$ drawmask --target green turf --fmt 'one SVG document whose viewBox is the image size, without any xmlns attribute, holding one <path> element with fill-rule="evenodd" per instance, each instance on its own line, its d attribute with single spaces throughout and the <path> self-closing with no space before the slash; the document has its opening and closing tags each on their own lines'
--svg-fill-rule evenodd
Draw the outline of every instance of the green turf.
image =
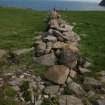
<svg viewBox="0 0 105 105">
<path fill-rule="evenodd" d="M 69 22 L 71 23 L 75 22 L 77 25 L 75 27 L 74 31 L 76 31 L 81 37 L 81 44 L 80 48 L 83 55 L 89 58 L 90 60 L 93 64 L 92 69 L 97 70 L 104 70 L 105 68 L 105 40 L 105 12 L 96 12 L 92 11 L 94 12 L 69 12 L 63 13 L 64 19 L 65 19 Z"/>
<path fill-rule="evenodd" d="M 17 48 L 30 47 L 32 44 L 32 42 L 36 32 L 41 31 L 43 31 L 44 27 L 44 17 L 46 17 L 46 13 L 39 12 L 35 12 L 31 10 L 25 10 L 9 8 L 0 8 L 0 48 Z"/>
<path fill-rule="evenodd" d="M 34 33 L 45 30 L 44 29 L 46 28 L 44 20 L 47 15 L 47 12 L 39 12 L 26 9 L 26 10 L 10 8 L 0 8 L 0 48 L 5 48 L 5 49 L 9 48 L 13 48 L 13 49 L 29 47 L 32 45 L 34 36 L 37 35 Z M 93 11 L 89 12 L 61 12 L 62 15 L 65 20 L 71 24 L 75 22 L 76 23 L 74 31 L 76 31 L 81 37 L 81 42 L 80 46 L 81 52 L 84 56 L 88 57 L 93 64 L 92 69 L 97 70 L 104 70 L 105 60 L 105 12 L 98 12 Z"/>
</svg>

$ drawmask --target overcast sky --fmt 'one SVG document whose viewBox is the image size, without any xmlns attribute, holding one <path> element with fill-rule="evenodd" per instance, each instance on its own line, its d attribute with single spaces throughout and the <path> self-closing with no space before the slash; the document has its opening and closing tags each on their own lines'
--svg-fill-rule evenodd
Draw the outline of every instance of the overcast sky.
<svg viewBox="0 0 105 105">
<path fill-rule="evenodd" d="M 11 0 L 14 1 L 81 1 L 86 2 L 84 1 L 89 2 L 101 2 L 103 0 Z M 9 1 L 7 0 L 0 0 L 1 1 Z"/>
<path fill-rule="evenodd" d="M 54 0 L 54 1 L 83 1 L 84 3 L 85 1 L 88 2 L 86 1 L 91 2 L 99 2 L 103 0 Z M 53 1 L 51 0 L 48 1 Z M 44 0 L 42 0 L 42 1 L 43 1 Z"/>
</svg>

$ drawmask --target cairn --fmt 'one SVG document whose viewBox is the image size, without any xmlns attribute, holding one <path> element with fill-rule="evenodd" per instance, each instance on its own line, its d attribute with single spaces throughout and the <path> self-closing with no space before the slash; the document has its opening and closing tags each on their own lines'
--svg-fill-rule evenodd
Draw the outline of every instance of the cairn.
<svg viewBox="0 0 105 105">
<path fill-rule="evenodd" d="M 65 65 L 69 67 L 69 68 L 73 68 L 78 66 L 78 60 L 79 52 L 78 45 L 80 41 L 80 37 L 75 33 L 72 31 L 73 27 L 68 24 L 63 20 L 61 18 L 60 14 L 54 9 L 51 13 L 49 17 L 48 22 L 47 32 L 41 33 L 43 34 L 35 38 L 38 40 L 36 41 L 34 46 L 35 50 L 34 55 L 35 53 L 34 61 L 37 63 L 49 66 L 55 65 L 59 64 L 57 65 Z"/>
</svg>

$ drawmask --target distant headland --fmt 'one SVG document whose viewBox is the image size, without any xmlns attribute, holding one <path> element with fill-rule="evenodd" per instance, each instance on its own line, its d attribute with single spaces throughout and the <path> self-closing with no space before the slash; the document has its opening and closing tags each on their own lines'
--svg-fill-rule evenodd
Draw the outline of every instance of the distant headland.
<svg viewBox="0 0 105 105">
<path fill-rule="evenodd" d="M 102 0 L 99 5 L 104 6 L 105 6 L 105 0 Z"/>
</svg>

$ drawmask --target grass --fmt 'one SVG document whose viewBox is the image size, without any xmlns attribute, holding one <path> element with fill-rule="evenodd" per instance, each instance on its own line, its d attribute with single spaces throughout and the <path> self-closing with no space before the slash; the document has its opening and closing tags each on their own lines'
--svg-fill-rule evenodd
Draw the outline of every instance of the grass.
<svg viewBox="0 0 105 105">
<path fill-rule="evenodd" d="M 96 12 L 92 11 L 94 12 L 67 12 L 65 13 L 64 11 L 63 15 L 64 17 L 67 21 L 72 23 L 75 22 L 76 24 L 74 31 L 76 31 L 81 37 L 81 47 L 80 45 L 81 52 L 83 55 L 89 58 L 93 65 L 92 68 L 94 70 L 104 70 L 105 58 L 105 12 Z"/>
<path fill-rule="evenodd" d="M 6 49 L 11 48 L 11 49 L 26 48 L 30 47 L 34 41 L 33 38 L 37 35 L 36 32 L 43 31 L 45 31 L 44 30 L 46 26 L 44 20 L 47 15 L 47 12 L 39 12 L 28 9 L 23 9 L 5 8 L 0 8 L 0 48 Z M 76 24 L 74 30 L 76 32 L 81 36 L 81 42 L 80 44 L 81 54 L 87 57 L 91 61 L 93 65 L 92 65 L 91 69 L 96 71 L 97 70 L 104 70 L 105 58 L 105 12 L 97 12 L 93 11 L 89 12 L 88 11 L 86 12 L 61 12 L 62 16 L 65 20 L 71 24 L 75 22 Z"/>
<path fill-rule="evenodd" d="M 46 13 L 39 12 L 35 12 L 31 10 L 14 9 L 12 8 L 0 8 L 0 48 L 13 48 L 11 49 L 30 47 L 32 45 L 33 39 L 35 35 L 36 32 L 43 31 L 44 29 L 44 18 L 42 17 L 46 17 Z"/>
</svg>

